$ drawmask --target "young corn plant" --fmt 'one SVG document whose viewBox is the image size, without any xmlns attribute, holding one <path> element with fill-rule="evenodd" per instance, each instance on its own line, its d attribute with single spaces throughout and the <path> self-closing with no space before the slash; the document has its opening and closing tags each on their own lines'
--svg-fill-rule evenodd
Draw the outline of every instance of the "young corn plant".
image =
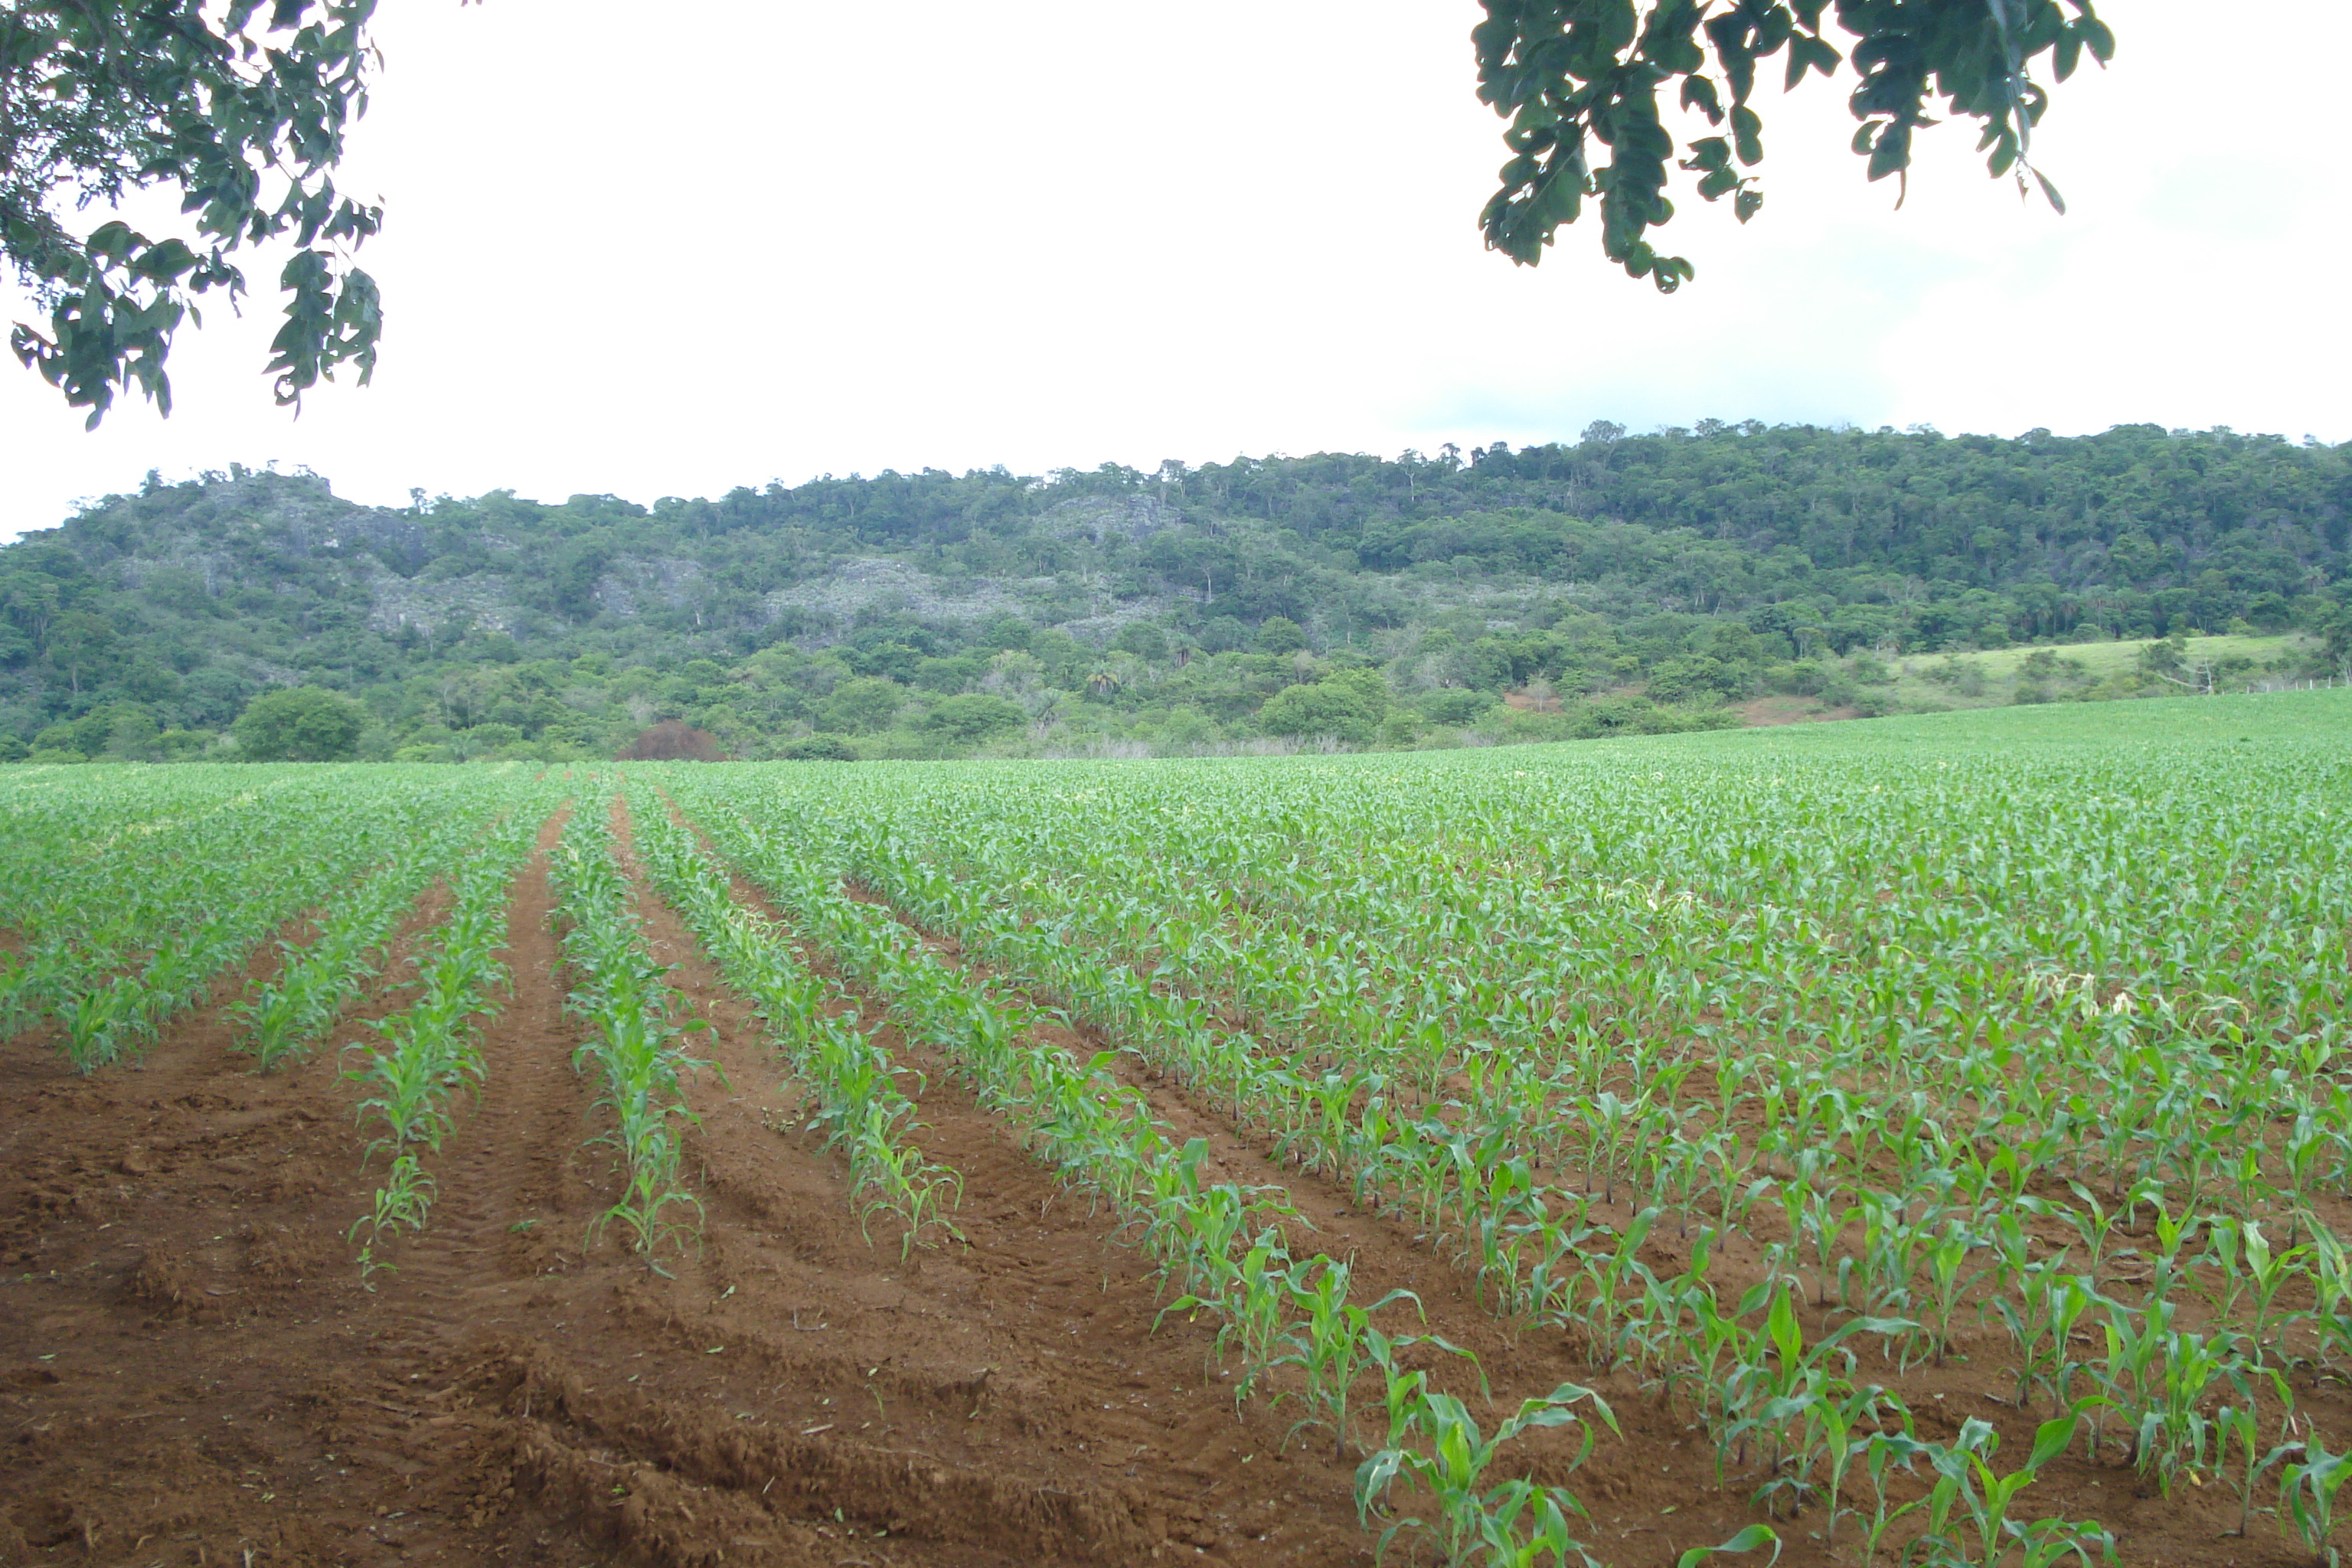
<svg viewBox="0 0 2352 1568">
<path fill-rule="evenodd" d="M 1793 1509 L 1814 1495 L 1813 1465 L 1822 1457 L 1824 1438 L 1817 1413 L 1824 1402 L 1850 1403 L 1854 1396 L 1850 1379 L 1856 1359 L 1843 1342 L 1859 1332 L 1893 1339 L 1917 1328 L 1909 1320 L 1853 1319 L 1808 1346 L 1787 1281 L 1771 1290 L 1762 1332 L 1748 1340 L 1725 1386 L 1727 1418 L 1717 1435 L 1718 1459 L 1735 1446 L 1744 1454 L 1751 1438 L 1761 1442 L 1767 1479 L 1754 1500 Z"/>
<path fill-rule="evenodd" d="M 1292 1426 L 1285 1440 L 1308 1425 L 1323 1424 L 1332 1430 L 1334 1462 L 1345 1463 L 1349 1437 L 1349 1405 L 1355 1384 L 1370 1366 L 1370 1315 L 1400 1300 L 1410 1301 L 1419 1312 L 1421 1300 L 1409 1289 L 1396 1289 L 1367 1306 L 1348 1302 L 1351 1266 L 1320 1256 L 1294 1265 L 1283 1279 L 1292 1310 L 1300 1314 L 1283 1336 L 1289 1349 L 1273 1359 L 1272 1365 L 1297 1367 L 1302 1377 L 1308 1415 Z"/>
<path fill-rule="evenodd" d="M 2248 1331 L 2254 1357 L 2263 1356 L 2273 1326 L 2284 1331 L 2310 1314 L 2292 1310 L 2282 1312 L 2278 1300 L 2285 1287 L 2298 1279 L 2308 1279 L 2315 1248 L 2308 1244 L 2292 1246 L 2284 1251 L 2274 1251 L 2263 1236 L 2260 1225 L 2251 1220 L 2242 1222 L 2245 1273 L 2254 1314 Z"/>
<path fill-rule="evenodd" d="M 1573 1407 L 1585 1403 L 1613 1434 L 1619 1430 L 1613 1413 L 1597 1393 L 1569 1384 L 1538 1399 L 1530 1399 L 1486 1437 L 1462 1401 L 1451 1395 L 1429 1393 L 1424 1384 L 1411 1387 L 1401 1422 L 1408 1442 L 1375 1451 L 1357 1470 L 1354 1491 L 1360 1519 L 1369 1528 L 1376 1515 L 1386 1516 L 1391 1490 L 1400 1479 L 1432 1501 L 1435 1518 L 1395 1517 L 1381 1533 L 1377 1553 L 1383 1557 L 1396 1536 L 1408 1531 L 1438 1546 L 1447 1564 L 1531 1564 L 1547 1558 L 1559 1568 L 1573 1562 L 1598 1568 L 1597 1561 L 1573 1534 L 1569 1520 L 1589 1518 L 1581 1502 L 1564 1486 L 1513 1478 L 1491 1483 L 1487 1476 L 1507 1444 L 1529 1430 L 1577 1424 L 1582 1440 L 1567 1470 L 1579 1468 L 1593 1447 L 1594 1430 Z"/>
<path fill-rule="evenodd" d="M 1483 1367 L 1474 1353 L 1437 1335 L 1388 1335 L 1375 1326 L 1365 1326 L 1365 1358 L 1380 1377 L 1387 1434 L 1381 1446 L 1391 1448 L 1405 1447 L 1412 1431 L 1415 1414 L 1423 1408 L 1423 1398 L 1430 1391 L 1430 1373 L 1426 1368 L 1406 1368 L 1399 1359 L 1406 1350 L 1425 1346 L 1467 1362 L 1476 1377 L 1481 1396 L 1491 1400 L 1491 1388 Z"/>
<path fill-rule="evenodd" d="M 2135 1445 L 2136 1458 L 2142 1474 L 2155 1473 L 2165 1496 L 2181 1476 L 2199 1482 L 2209 1463 L 2209 1453 L 2218 1447 L 2213 1418 L 2206 1407 L 2212 1393 L 2246 1365 L 2236 1352 L 2237 1337 L 2221 1331 L 2210 1336 L 2177 1331 L 2167 1334 L 2158 1402 L 2141 1417 Z"/>
<path fill-rule="evenodd" d="M 1892 1483 L 1898 1468 L 1906 1476 L 1916 1474 L 1916 1462 L 1928 1457 L 1930 1446 L 1917 1438 L 1907 1413 L 1903 1414 L 1900 1432 L 1876 1432 L 1866 1440 L 1863 1455 L 1864 1469 L 1871 1483 L 1874 1501 L 1870 1521 L 1864 1533 L 1862 1568 L 1871 1568 L 1890 1529 L 1924 1506 L 1925 1497 L 1900 1505 L 1894 1503 Z"/>
<path fill-rule="evenodd" d="M 1825 1508 L 1822 1534 L 1824 1549 L 1834 1552 L 1839 1521 L 1844 1513 L 1843 1498 L 1854 1462 L 1866 1455 L 1874 1439 L 1883 1432 L 1882 1421 L 1890 1415 L 1900 1419 L 1907 1429 L 1910 1418 L 1900 1399 L 1880 1385 L 1842 1383 L 1825 1393 L 1806 1411 L 1806 1420 L 1813 1431 L 1805 1447 L 1818 1450 L 1818 1462 L 1822 1474 L 1819 1490 Z"/>
<path fill-rule="evenodd" d="M 1691 1548 L 1676 1558 L 1676 1568 L 1703 1568 L 1716 1556 L 1744 1555 L 1769 1546 L 1772 1551 L 1765 1568 L 1777 1563 L 1781 1553 L 1782 1542 L 1777 1532 L 1769 1525 L 1750 1524 L 1719 1545 Z"/>
<path fill-rule="evenodd" d="M 2267 1382 L 2280 1413 L 2278 1423 L 2283 1432 L 2291 1434 L 2294 1424 L 2294 1397 L 2284 1377 L 2276 1369 L 2241 1367 L 2232 1378 L 2238 1397 L 2232 1404 L 2221 1406 L 2215 1415 L 2217 1466 L 2229 1469 L 2239 1494 L 2241 1510 L 2236 1534 L 2242 1539 L 2249 1537 L 2256 1479 L 2286 1455 L 2286 1447 L 2263 1448 L 2259 1386 Z M 2231 1465 L 2231 1449 L 2237 1451 L 2237 1464 Z"/>
<path fill-rule="evenodd" d="M 373 1289 L 370 1280 L 375 1272 L 394 1268 L 375 1258 L 374 1246 L 389 1233 L 404 1228 L 413 1232 L 424 1229 L 436 1192 L 436 1184 L 412 1152 L 395 1156 L 385 1184 L 376 1194 L 372 1213 L 353 1224 L 345 1238 L 356 1242 L 363 1229 L 368 1236 L 357 1257 L 362 1284 Z"/>
<path fill-rule="evenodd" d="M 930 1161 L 918 1148 L 904 1140 L 898 1123 L 912 1112 L 911 1105 L 892 1106 L 869 1101 L 862 1121 L 851 1138 L 852 1202 L 856 1206 L 862 1233 L 870 1241 L 870 1222 L 877 1215 L 895 1216 L 901 1227 L 901 1258 L 903 1262 L 930 1229 L 960 1240 L 962 1235 L 947 1216 L 961 1205 L 962 1175 L 951 1168 Z"/>
<path fill-rule="evenodd" d="M 1289 1256 L 1278 1228 L 1263 1229 L 1239 1259 L 1201 1258 L 1200 1277 L 1193 1290 L 1168 1303 L 1155 1318 L 1155 1324 L 1172 1314 L 1208 1310 L 1223 1320 L 1210 1354 L 1222 1357 L 1230 1342 L 1238 1347 L 1244 1371 L 1233 1392 L 1237 1407 L 1277 1361 L 1286 1321 Z"/>
<path fill-rule="evenodd" d="M 1158 1284 L 1163 1292 L 1179 1275 L 1216 1297 L 1236 1264 L 1234 1256 L 1246 1236 L 1262 1235 L 1296 1213 L 1279 1188 L 1245 1188 L 1234 1183 L 1201 1186 L 1198 1170 L 1208 1147 L 1204 1138 L 1188 1140 L 1173 1159 L 1155 1164 L 1139 1203 L 1143 1244 L 1158 1263 Z"/>
<path fill-rule="evenodd" d="M 2101 1563 L 2114 1563 L 2114 1538 L 2103 1525 L 2053 1518 L 2023 1521 L 2011 1517 L 2018 1494 L 2033 1482 L 2040 1469 L 2071 1446 L 2079 1420 L 2079 1413 L 2070 1412 L 2039 1425 L 2027 1463 L 2004 1476 L 1993 1468 L 2000 1437 L 1989 1423 L 1970 1417 L 1951 1445 L 1924 1444 L 1924 1455 L 1937 1479 L 1927 1497 L 1919 1502 L 1926 1524 L 1915 1549 L 1925 1546 L 1970 1568 L 1999 1568 L 2014 1555 L 2027 1568 L 2049 1568 L 2071 1556 L 2091 1568 L 2094 1551 Z"/>
<path fill-rule="evenodd" d="M 2116 1238 L 2126 1234 L 2123 1224 L 2131 1205 L 2113 1214 L 2091 1189 L 2080 1182 L 2069 1182 L 2069 1186 L 2080 1207 L 2061 1211 L 2076 1230 L 2088 1265 L 2088 1275 L 2094 1290 L 2098 1291 L 2106 1270 L 2107 1257 Z M 2135 1189 L 2134 1201 L 2143 1195 L 2144 1189 Z"/>
<path fill-rule="evenodd" d="M 2337 1523 L 2334 1511 L 2336 1496 L 2347 1479 L 2352 1479 L 2352 1451 L 2330 1454 L 2315 1433 L 2305 1441 L 2282 1446 L 2272 1457 L 2274 1460 L 2295 1456 L 2281 1473 L 2280 1505 L 2301 1544 L 2316 1563 L 2325 1563 L 2328 1568 L 2341 1568 L 2340 1550 L 2332 1539 Z"/>
<path fill-rule="evenodd" d="M 1988 1306 L 2009 1331 L 2019 1357 L 2014 1398 L 2021 1410 L 2029 1406 L 2037 1387 L 2046 1393 L 2055 1406 L 2070 1405 L 2073 1378 L 2080 1364 L 2072 1355 L 2072 1338 L 2085 1311 L 2097 1300 L 2087 1276 L 2063 1273 L 2063 1254 L 2026 1264 L 2017 1276 L 2013 1293 L 1993 1296 Z"/>
<path fill-rule="evenodd" d="M 1575 1319 L 1561 1319 L 1561 1326 L 1574 1328 L 1583 1335 L 1587 1362 L 1599 1368 L 1612 1365 L 1622 1356 L 1626 1331 L 1639 1307 L 1645 1284 L 1655 1278 L 1638 1255 L 1662 1212 L 1651 1207 L 1637 1214 L 1623 1230 L 1614 1233 L 1613 1245 L 1605 1253 L 1597 1249 L 1580 1258 L 1577 1273 Z"/>
<path fill-rule="evenodd" d="M 1927 1250 L 1929 1288 L 1925 1304 L 1930 1332 L 1933 1365 L 1942 1367 L 1952 1350 L 1952 1321 L 1963 1295 L 1976 1276 L 1966 1268 L 1970 1251 L 1984 1245 L 1981 1238 L 1970 1233 L 1959 1220 L 1950 1220 Z"/>
<path fill-rule="evenodd" d="M 1838 1203 L 1840 1189 L 1833 1187 L 1825 1192 L 1801 1187 L 1802 1197 L 1796 1210 L 1797 1230 L 1812 1250 L 1817 1285 L 1815 1305 L 1824 1308 L 1830 1307 L 1832 1279 L 1838 1279 L 1840 1302 L 1847 1299 L 1845 1271 L 1840 1268 L 1839 1243 L 1844 1229 L 1860 1215 L 1860 1205 Z"/>
<path fill-rule="evenodd" d="M 2129 1314 L 2114 1309 L 2108 1324 L 2109 1364 L 2105 1400 L 2124 1412 L 2136 1469 L 2154 1479 L 2166 1497 L 2184 1476 L 2198 1484 L 2218 1443 L 2209 1405 L 2217 1390 L 2243 1374 L 2247 1363 L 2237 1352 L 2237 1337 L 2221 1331 L 2209 1336 L 2170 1329 L 2168 1313 Z"/>
</svg>

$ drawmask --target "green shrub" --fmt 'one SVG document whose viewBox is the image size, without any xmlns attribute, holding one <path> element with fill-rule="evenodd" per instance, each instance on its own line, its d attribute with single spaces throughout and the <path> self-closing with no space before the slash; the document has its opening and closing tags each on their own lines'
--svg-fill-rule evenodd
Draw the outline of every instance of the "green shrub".
<svg viewBox="0 0 2352 1568">
<path fill-rule="evenodd" d="M 1266 700 L 1258 715 L 1258 726 L 1265 734 L 1303 739 L 1329 736 L 1357 745 L 1372 742 L 1390 708 L 1386 686 L 1376 670 L 1339 671 L 1316 683 L 1290 686 Z"/>
<path fill-rule="evenodd" d="M 1022 728 L 1027 723 L 1028 712 L 1016 703 L 992 693 L 976 692 L 945 697 L 922 717 L 918 727 L 924 732 L 936 736 L 956 746 L 971 746 Z"/>
<path fill-rule="evenodd" d="M 1286 616 L 1273 616 L 1262 623 L 1255 642 L 1257 652 L 1276 655 L 1297 652 L 1308 647 L 1303 628 Z"/>
<path fill-rule="evenodd" d="M 314 687 L 275 689 L 255 699 L 235 722 L 234 731 L 242 753 L 250 761 L 339 762 L 352 758 L 368 719 L 361 705 L 337 693 Z"/>
<path fill-rule="evenodd" d="M 1454 727 L 1474 722 L 1492 710 L 1496 700 L 1490 693 L 1464 688 L 1445 688 L 1427 692 L 1416 702 L 1423 715 L 1433 723 Z"/>
</svg>

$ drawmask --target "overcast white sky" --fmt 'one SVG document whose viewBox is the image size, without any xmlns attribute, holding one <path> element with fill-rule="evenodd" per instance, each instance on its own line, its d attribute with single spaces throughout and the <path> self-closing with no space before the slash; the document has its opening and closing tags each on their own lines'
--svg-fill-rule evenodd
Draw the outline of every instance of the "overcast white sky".
<svg viewBox="0 0 2352 1568">
<path fill-rule="evenodd" d="M 1467 0 L 1198 0 L 1179 8 L 1037 0 L 1005 5 L 719 3 L 659 29 L 619 0 L 395 0 L 380 14 L 385 68 L 343 182 L 387 204 L 388 228 L 363 256 L 388 299 L 383 362 L 372 389 L 329 388 L 292 421 L 258 374 L 275 321 L 270 262 L 241 322 L 216 310 L 174 350 L 175 416 L 128 402 L 93 436 L 31 374 L 0 363 L 0 535 L 56 522 L 80 499 L 229 463 L 308 465 L 363 501 L 508 488 L 541 500 L 605 491 L 641 500 L 883 468 L 1053 467 L 1554 439 L 1605 417 L 1639 428 L 1712 417 L 2079 433 L 2133 420 L 2352 438 L 2352 331 L 2337 276 L 2351 237 L 2333 100 L 2294 91 L 2264 50 L 2284 37 L 2310 60 L 2352 56 L 2352 8 L 2336 0 L 2270 0 L 2260 29 L 2217 29 L 2207 0 L 2106 0 L 2119 57 L 2063 86 L 2034 150 L 2071 204 L 2063 218 L 1984 176 L 1965 125 L 1925 133 L 1906 207 L 1861 176 L 1841 87 L 1767 93 L 1766 210 L 1743 231 L 1692 196 L 1663 237 L 1698 262 L 1697 280 L 1669 300 L 1604 264 L 1588 221 L 1532 271 L 1482 250 L 1474 221 L 1501 157 L 1497 122 L 1475 100 Z"/>
</svg>

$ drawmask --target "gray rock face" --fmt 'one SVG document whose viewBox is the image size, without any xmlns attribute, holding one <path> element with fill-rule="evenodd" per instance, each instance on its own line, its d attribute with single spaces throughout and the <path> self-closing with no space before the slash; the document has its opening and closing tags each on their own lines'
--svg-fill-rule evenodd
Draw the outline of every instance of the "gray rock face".
<svg viewBox="0 0 2352 1568">
<path fill-rule="evenodd" d="M 931 620 L 979 622 L 1004 613 L 1062 629 L 1083 640 L 1101 640 L 1129 622 L 1163 614 L 1172 601 L 1163 594 L 1118 598 L 1097 575 L 1073 574 L 1024 578 L 934 575 L 903 561 L 886 557 L 852 557 L 836 562 L 827 572 L 771 593 L 762 601 L 771 621 L 791 609 L 824 617 L 844 629 L 859 612 L 871 608 L 902 611 Z M 805 639 L 814 644 L 831 639 L 820 632 Z"/>
</svg>

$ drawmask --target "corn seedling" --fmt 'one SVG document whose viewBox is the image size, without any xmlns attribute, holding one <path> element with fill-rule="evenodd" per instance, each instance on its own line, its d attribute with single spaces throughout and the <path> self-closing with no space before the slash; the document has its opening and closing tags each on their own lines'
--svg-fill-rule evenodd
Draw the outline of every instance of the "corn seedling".
<svg viewBox="0 0 2352 1568">
<path fill-rule="evenodd" d="M 2273 1368 L 2236 1368 L 2232 1379 L 2239 1398 L 2232 1404 L 2221 1406 L 2215 1416 L 2217 1466 L 2229 1469 L 2240 1496 L 2241 1510 L 2236 1534 L 2242 1538 L 2248 1537 L 2256 1479 L 2286 1453 L 2283 1447 L 2265 1450 L 2262 1446 L 2258 1384 L 2267 1382 L 2277 1406 L 2281 1429 L 2292 1431 L 2294 1401 L 2284 1376 Z M 2235 1447 L 2238 1461 L 2232 1466 L 2231 1450 Z"/>
<path fill-rule="evenodd" d="M 1304 1397 L 1310 1412 L 1285 1437 L 1317 1421 L 1331 1427 L 1335 1462 L 1345 1462 L 1349 1439 L 1349 1407 L 1354 1385 L 1370 1364 L 1370 1315 L 1400 1300 L 1412 1301 L 1418 1311 L 1420 1299 L 1408 1289 L 1393 1289 L 1369 1305 L 1355 1305 L 1346 1300 L 1352 1271 L 1348 1264 L 1320 1257 L 1294 1265 L 1283 1279 L 1292 1309 L 1301 1314 L 1283 1337 L 1290 1348 L 1270 1363 L 1297 1367 L 1305 1382 Z"/>
<path fill-rule="evenodd" d="M 1533 1563 L 1547 1553 L 1556 1565 L 1577 1562 L 1598 1567 L 1583 1545 L 1570 1533 L 1569 1518 L 1586 1518 L 1584 1507 L 1567 1488 L 1514 1478 L 1489 1486 L 1486 1476 L 1505 1446 L 1527 1430 L 1579 1424 L 1582 1443 L 1567 1468 L 1573 1471 L 1591 1452 L 1594 1432 L 1573 1407 L 1585 1402 L 1613 1433 L 1618 1426 L 1607 1404 L 1589 1389 L 1566 1384 L 1544 1398 L 1528 1400 L 1487 1438 L 1459 1399 L 1415 1387 L 1403 1416 L 1404 1431 L 1425 1441 L 1429 1447 L 1389 1447 L 1373 1453 L 1358 1469 L 1354 1490 L 1359 1517 L 1368 1524 L 1381 1512 L 1398 1479 L 1432 1499 L 1437 1516 L 1433 1521 L 1407 1516 L 1390 1522 L 1379 1539 L 1381 1555 L 1399 1533 L 1410 1531 L 1434 1539 L 1449 1564 Z"/>
<path fill-rule="evenodd" d="M 2032 1482 L 2040 1469 L 2071 1445 L 2080 1416 L 2071 1412 L 2039 1425 L 2027 1463 L 2004 1476 L 1993 1468 L 2000 1439 L 1990 1424 L 1971 1417 L 1951 1445 L 1926 1444 L 1924 1455 L 1937 1478 L 1924 1506 L 1926 1523 L 1921 1542 L 1973 1568 L 1998 1568 L 2015 1548 L 2025 1563 L 2045 1568 L 2071 1555 L 2088 1565 L 2095 1549 L 2104 1562 L 2113 1560 L 2113 1536 L 2100 1526 L 2053 1519 L 2022 1521 L 2011 1518 L 2017 1495 Z"/>
<path fill-rule="evenodd" d="M 2272 1458 L 2282 1459 L 2294 1456 L 2281 1473 L 2280 1505 L 2302 1545 L 2315 1561 L 2323 1561 L 2331 1568 L 2340 1568 L 2340 1553 L 2333 1539 L 2336 1524 L 2334 1508 L 2336 1495 L 2352 1473 L 2352 1452 L 2330 1454 L 2315 1434 L 2301 1442 L 2282 1446 Z"/>
<path fill-rule="evenodd" d="M 1676 1559 L 1676 1568 L 1703 1568 L 1712 1558 L 1727 1555 L 1744 1555 L 1769 1546 L 1772 1553 L 1767 1561 L 1767 1568 L 1779 1561 L 1782 1547 L 1780 1536 L 1768 1525 L 1753 1524 L 1746 1527 L 1730 1539 L 1717 1545 L 1696 1547 L 1682 1552 Z"/>
</svg>

